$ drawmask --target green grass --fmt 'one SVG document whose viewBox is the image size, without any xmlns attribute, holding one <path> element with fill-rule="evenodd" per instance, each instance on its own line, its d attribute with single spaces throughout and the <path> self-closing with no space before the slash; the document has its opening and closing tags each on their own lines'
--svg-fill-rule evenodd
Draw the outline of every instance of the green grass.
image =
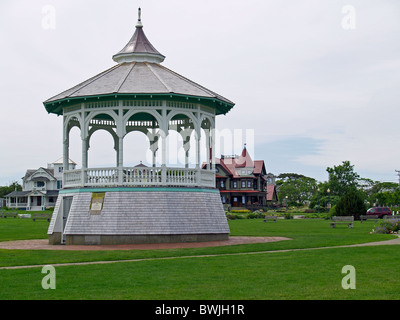
<svg viewBox="0 0 400 320">
<path fill-rule="evenodd" d="M 0 270 L 0 299 L 184 299 L 372 299 L 399 299 L 400 272 L 397 265 L 400 257 L 399 246 L 386 246 L 341 248 L 301 251 L 231 255 L 222 255 L 227 253 L 239 253 L 294 249 L 314 248 L 392 239 L 395 236 L 369 234 L 374 222 L 360 223 L 356 221 L 353 230 L 343 226 L 332 229 L 326 220 L 280 220 L 276 223 L 259 220 L 230 220 L 231 235 L 262 236 L 285 236 L 293 240 L 274 243 L 240 245 L 225 247 L 160 250 L 100 251 L 0 250 L 0 266 L 50 264 L 72 262 L 173 257 L 177 258 L 105 264 L 57 267 L 57 290 L 43 290 L 41 286 L 42 275 L 40 267 L 26 269 Z M 0 224 L 0 240 L 26 239 L 46 237 L 48 222 L 17 219 L 1 219 Z M 344 290 L 341 286 L 341 281 L 344 276 L 341 272 L 342 266 L 352 264 L 356 269 L 357 290 Z M 205 254 L 220 255 L 212 257 L 185 257 Z"/>
</svg>

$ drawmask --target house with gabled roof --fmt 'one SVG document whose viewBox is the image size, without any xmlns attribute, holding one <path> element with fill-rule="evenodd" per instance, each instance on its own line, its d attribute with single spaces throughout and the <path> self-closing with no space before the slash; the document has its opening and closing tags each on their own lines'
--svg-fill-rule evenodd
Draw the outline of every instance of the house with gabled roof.
<svg viewBox="0 0 400 320">
<path fill-rule="evenodd" d="M 14 191 L 5 196 L 7 207 L 15 209 L 31 211 L 40 211 L 50 207 L 50 208 L 55 206 L 59 191 L 62 187 L 63 159 L 61 158 L 47 165 L 47 168 L 41 167 L 37 169 L 28 169 L 22 179 L 22 191 Z M 69 169 L 75 169 L 76 163 L 69 159 Z"/>
<path fill-rule="evenodd" d="M 277 201 L 277 197 L 275 185 L 267 183 L 268 178 L 265 166 L 264 160 L 253 160 L 245 146 L 240 156 L 236 155 L 232 156 L 221 155 L 221 159 L 215 158 L 216 182 L 216 187 L 219 189 L 222 203 L 232 207 L 265 207 L 271 203 Z"/>
</svg>

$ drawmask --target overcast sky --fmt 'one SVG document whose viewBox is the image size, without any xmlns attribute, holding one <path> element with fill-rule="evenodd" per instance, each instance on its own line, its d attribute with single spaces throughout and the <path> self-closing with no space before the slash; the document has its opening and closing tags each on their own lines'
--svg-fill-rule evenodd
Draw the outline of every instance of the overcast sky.
<svg viewBox="0 0 400 320">
<path fill-rule="evenodd" d="M 400 169 L 399 109 L 400 103 L 400 2 L 396 0 L 261 0 L 199 1 L 177 0 L 168 1 L 102 0 L 1 0 L 0 5 L 0 90 L 1 94 L 0 117 L 1 140 L 0 163 L 0 186 L 21 179 L 27 169 L 45 167 L 62 156 L 62 118 L 46 112 L 43 101 L 115 65 L 111 57 L 124 47 L 134 32 L 137 18 L 137 8 L 141 6 L 144 31 L 156 49 L 166 56 L 163 65 L 235 102 L 235 107 L 225 116 L 217 116 L 217 130 L 240 130 L 249 132 L 249 149 L 255 160 L 264 160 L 268 171 L 273 173 L 296 172 L 324 182 L 328 177 L 325 169 L 349 160 L 362 177 L 383 181 L 397 181 L 396 169 Z M 90 159 L 103 163 L 110 157 L 115 158 L 102 143 L 100 135 L 91 144 Z M 71 158 L 80 165 L 82 156 L 71 147 Z M 235 140 L 233 153 L 240 153 L 244 142 Z M 108 136 L 104 143 L 112 143 Z"/>
</svg>

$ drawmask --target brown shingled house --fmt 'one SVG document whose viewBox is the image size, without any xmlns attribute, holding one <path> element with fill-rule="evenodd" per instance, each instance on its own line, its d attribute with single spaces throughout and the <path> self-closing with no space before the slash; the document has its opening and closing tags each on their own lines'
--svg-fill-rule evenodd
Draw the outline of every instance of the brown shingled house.
<svg viewBox="0 0 400 320">
<path fill-rule="evenodd" d="M 254 160 L 253 161 L 245 146 L 240 156 L 221 156 L 221 159 L 216 158 L 215 162 L 216 172 L 216 186 L 220 191 L 222 203 L 231 207 L 241 207 L 246 208 L 265 207 L 276 201 L 277 197 L 275 185 L 267 185 L 267 175 L 265 165 L 263 160 Z"/>
</svg>

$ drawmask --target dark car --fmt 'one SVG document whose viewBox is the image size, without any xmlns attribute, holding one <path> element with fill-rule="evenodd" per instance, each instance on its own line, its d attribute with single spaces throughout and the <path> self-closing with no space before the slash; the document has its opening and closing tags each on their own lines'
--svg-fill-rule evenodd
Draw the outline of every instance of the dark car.
<svg viewBox="0 0 400 320">
<path fill-rule="evenodd" d="M 366 214 L 369 215 L 376 215 L 380 218 L 382 218 L 386 215 L 392 215 L 392 211 L 387 207 L 374 207 L 369 209 L 368 209 Z"/>
</svg>

